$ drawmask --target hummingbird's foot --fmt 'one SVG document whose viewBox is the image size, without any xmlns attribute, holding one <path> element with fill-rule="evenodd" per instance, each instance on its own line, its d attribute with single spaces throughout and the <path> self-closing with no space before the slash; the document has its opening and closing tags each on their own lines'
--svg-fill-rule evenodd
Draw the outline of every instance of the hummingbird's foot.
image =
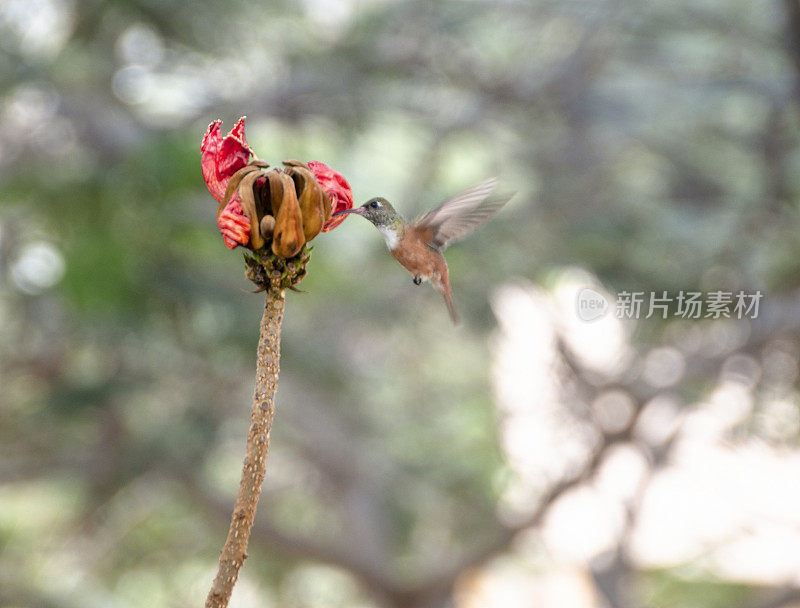
<svg viewBox="0 0 800 608">
<path fill-rule="evenodd" d="M 415 275 L 413 278 L 413 283 L 418 286 L 422 283 L 422 279 L 420 275 Z"/>
</svg>

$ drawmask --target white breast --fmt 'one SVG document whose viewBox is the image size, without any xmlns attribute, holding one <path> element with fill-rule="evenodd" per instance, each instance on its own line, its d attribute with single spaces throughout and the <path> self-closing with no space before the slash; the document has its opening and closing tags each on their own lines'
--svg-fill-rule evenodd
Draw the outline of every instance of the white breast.
<svg viewBox="0 0 800 608">
<path fill-rule="evenodd" d="M 399 237 L 396 231 L 388 227 L 382 226 L 378 228 L 385 240 L 389 250 L 394 250 L 398 246 L 399 242 Z"/>
</svg>

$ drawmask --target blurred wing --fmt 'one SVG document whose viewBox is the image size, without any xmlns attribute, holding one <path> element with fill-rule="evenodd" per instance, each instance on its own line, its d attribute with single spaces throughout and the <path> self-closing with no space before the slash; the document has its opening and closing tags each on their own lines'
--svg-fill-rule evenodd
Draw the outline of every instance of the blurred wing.
<svg viewBox="0 0 800 608">
<path fill-rule="evenodd" d="M 439 224 L 445 219 L 465 210 L 474 208 L 486 199 L 496 185 L 496 178 L 491 178 L 468 189 L 434 209 L 419 217 L 414 223 L 418 226 L 431 226 Z"/>
<path fill-rule="evenodd" d="M 491 178 L 465 191 L 422 216 L 415 222 L 415 226 L 422 231 L 424 240 L 434 247 L 442 249 L 452 242 L 464 238 L 473 232 L 507 203 L 510 197 L 498 200 L 484 202 L 495 186 L 497 179 Z"/>
</svg>

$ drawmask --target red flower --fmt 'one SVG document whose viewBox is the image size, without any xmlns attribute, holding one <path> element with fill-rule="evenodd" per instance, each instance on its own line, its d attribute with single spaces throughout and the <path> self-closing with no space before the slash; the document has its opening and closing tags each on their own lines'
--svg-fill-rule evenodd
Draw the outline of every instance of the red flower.
<svg viewBox="0 0 800 608">
<path fill-rule="evenodd" d="M 345 178 L 339 173 L 335 171 L 320 161 L 310 161 L 306 165 L 314 175 L 322 189 L 326 192 L 330 200 L 332 209 L 332 215 L 340 211 L 353 208 L 353 197 L 351 188 Z M 330 217 L 321 230 L 327 232 L 337 227 L 348 216 L 346 215 L 335 217 Z"/>
<path fill-rule="evenodd" d="M 228 182 L 234 173 L 248 164 L 252 151 L 245 139 L 244 126 L 245 117 L 241 117 L 225 137 L 221 137 L 220 130 L 222 120 L 216 120 L 209 125 L 201 143 L 201 163 L 204 180 L 211 194 L 217 201 L 222 202 Z"/>
<path fill-rule="evenodd" d="M 216 200 L 223 204 L 228 185 L 233 175 L 249 164 L 253 153 L 245 138 L 245 118 L 241 117 L 227 135 L 221 136 L 221 120 L 216 120 L 209 125 L 201 142 L 201 164 L 203 176 L 209 191 Z M 248 246 L 251 240 L 252 223 L 243 209 L 241 196 L 235 187 L 224 208 L 218 212 L 218 227 L 223 237 L 224 244 L 232 249 L 238 246 Z M 312 161 L 306 165 L 316 179 L 320 187 L 327 195 L 331 204 L 331 214 L 353 207 L 352 190 L 343 176 L 320 161 Z M 330 231 L 341 223 L 346 216 L 341 216 L 336 218 L 328 218 L 321 231 Z M 265 177 L 260 177 L 255 188 L 262 188 L 266 181 Z"/>
</svg>

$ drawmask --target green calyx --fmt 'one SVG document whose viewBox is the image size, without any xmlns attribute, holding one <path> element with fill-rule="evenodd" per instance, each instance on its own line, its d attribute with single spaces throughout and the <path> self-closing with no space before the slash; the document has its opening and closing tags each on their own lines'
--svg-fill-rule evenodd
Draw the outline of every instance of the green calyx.
<svg viewBox="0 0 800 608">
<path fill-rule="evenodd" d="M 259 252 L 247 252 L 243 255 L 246 267 L 245 273 L 247 278 L 255 284 L 258 288 L 254 293 L 270 290 L 274 292 L 290 289 L 294 291 L 300 291 L 295 287 L 306 275 L 306 266 L 310 258 L 312 247 L 303 246 L 297 254 L 290 258 L 283 258 L 267 250 L 263 250 Z"/>
</svg>

